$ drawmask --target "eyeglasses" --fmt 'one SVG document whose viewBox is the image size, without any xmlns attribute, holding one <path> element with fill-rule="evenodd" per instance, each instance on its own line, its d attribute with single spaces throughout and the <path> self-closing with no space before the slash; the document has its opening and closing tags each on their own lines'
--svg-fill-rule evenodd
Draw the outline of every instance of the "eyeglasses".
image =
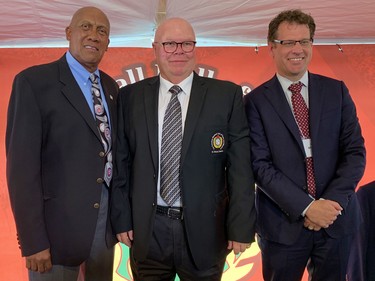
<svg viewBox="0 0 375 281">
<path fill-rule="evenodd" d="M 311 39 L 293 40 L 276 40 L 276 39 L 272 41 L 272 42 L 280 44 L 283 46 L 288 47 L 293 47 L 295 46 L 297 42 L 302 46 L 300 47 L 308 47 L 312 45 L 313 41 L 312 37 Z"/>
<path fill-rule="evenodd" d="M 195 47 L 196 41 L 188 41 L 180 42 L 170 41 L 166 41 L 168 42 L 163 42 L 159 44 L 163 45 L 163 48 L 166 53 L 172 53 L 176 51 L 178 47 L 179 44 L 184 52 L 191 52 L 193 51 Z M 155 42 L 153 43 L 157 43 L 159 42 Z"/>
</svg>

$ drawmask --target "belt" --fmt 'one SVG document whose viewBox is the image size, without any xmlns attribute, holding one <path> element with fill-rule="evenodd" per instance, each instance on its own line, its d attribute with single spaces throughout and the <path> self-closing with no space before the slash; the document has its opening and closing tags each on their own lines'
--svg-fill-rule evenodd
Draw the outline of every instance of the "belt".
<svg viewBox="0 0 375 281">
<path fill-rule="evenodd" d="M 169 218 L 177 220 L 183 220 L 183 211 L 182 207 L 171 207 L 161 206 L 157 205 L 156 209 L 156 213 L 161 215 L 166 216 Z"/>
</svg>

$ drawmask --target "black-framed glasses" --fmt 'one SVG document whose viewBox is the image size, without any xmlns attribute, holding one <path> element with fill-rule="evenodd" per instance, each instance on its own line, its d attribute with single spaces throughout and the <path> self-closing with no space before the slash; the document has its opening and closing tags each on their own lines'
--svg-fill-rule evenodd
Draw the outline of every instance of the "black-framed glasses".
<svg viewBox="0 0 375 281">
<path fill-rule="evenodd" d="M 165 41 L 167 42 L 163 42 L 159 43 L 163 46 L 163 48 L 166 53 L 172 53 L 176 51 L 178 47 L 179 44 L 184 52 L 191 52 L 193 51 L 195 47 L 196 41 L 187 41 L 181 42 L 169 41 Z M 157 43 L 159 42 L 154 42 Z"/>
<path fill-rule="evenodd" d="M 276 39 L 272 41 L 272 42 L 280 44 L 283 46 L 288 47 L 294 47 L 298 42 L 301 46 L 302 47 L 308 47 L 312 45 L 313 41 L 313 40 L 311 37 L 310 39 L 294 40 L 276 40 Z"/>
</svg>

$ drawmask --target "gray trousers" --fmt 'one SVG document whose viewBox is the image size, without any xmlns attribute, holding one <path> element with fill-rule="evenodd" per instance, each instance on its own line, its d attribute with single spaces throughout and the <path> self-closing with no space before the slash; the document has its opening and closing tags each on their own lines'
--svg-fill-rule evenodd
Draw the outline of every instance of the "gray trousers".
<svg viewBox="0 0 375 281">
<path fill-rule="evenodd" d="M 112 281 L 114 252 L 114 247 L 108 249 L 105 241 L 108 206 L 108 189 L 103 186 L 101 200 L 96 229 L 90 254 L 87 260 L 79 266 L 73 266 L 53 265 L 52 269 L 49 272 L 43 273 L 34 272 L 29 270 L 29 281 Z"/>
</svg>

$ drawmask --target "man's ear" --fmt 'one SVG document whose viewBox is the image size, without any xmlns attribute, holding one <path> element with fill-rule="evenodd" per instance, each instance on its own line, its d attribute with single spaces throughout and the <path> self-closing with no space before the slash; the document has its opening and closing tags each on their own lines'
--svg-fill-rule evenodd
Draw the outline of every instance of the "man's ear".
<svg viewBox="0 0 375 281">
<path fill-rule="evenodd" d="M 152 42 L 152 47 L 154 51 L 154 54 L 156 54 L 156 45 L 157 43 Z"/>
<path fill-rule="evenodd" d="M 273 52 L 276 47 L 275 44 L 269 42 L 268 45 L 268 49 L 270 54 L 273 56 Z"/>
<path fill-rule="evenodd" d="M 65 28 L 66 38 L 69 42 L 70 41 L 71 35 L 71 30 L 70 26 L 69 26 Z"/>
</svg>

